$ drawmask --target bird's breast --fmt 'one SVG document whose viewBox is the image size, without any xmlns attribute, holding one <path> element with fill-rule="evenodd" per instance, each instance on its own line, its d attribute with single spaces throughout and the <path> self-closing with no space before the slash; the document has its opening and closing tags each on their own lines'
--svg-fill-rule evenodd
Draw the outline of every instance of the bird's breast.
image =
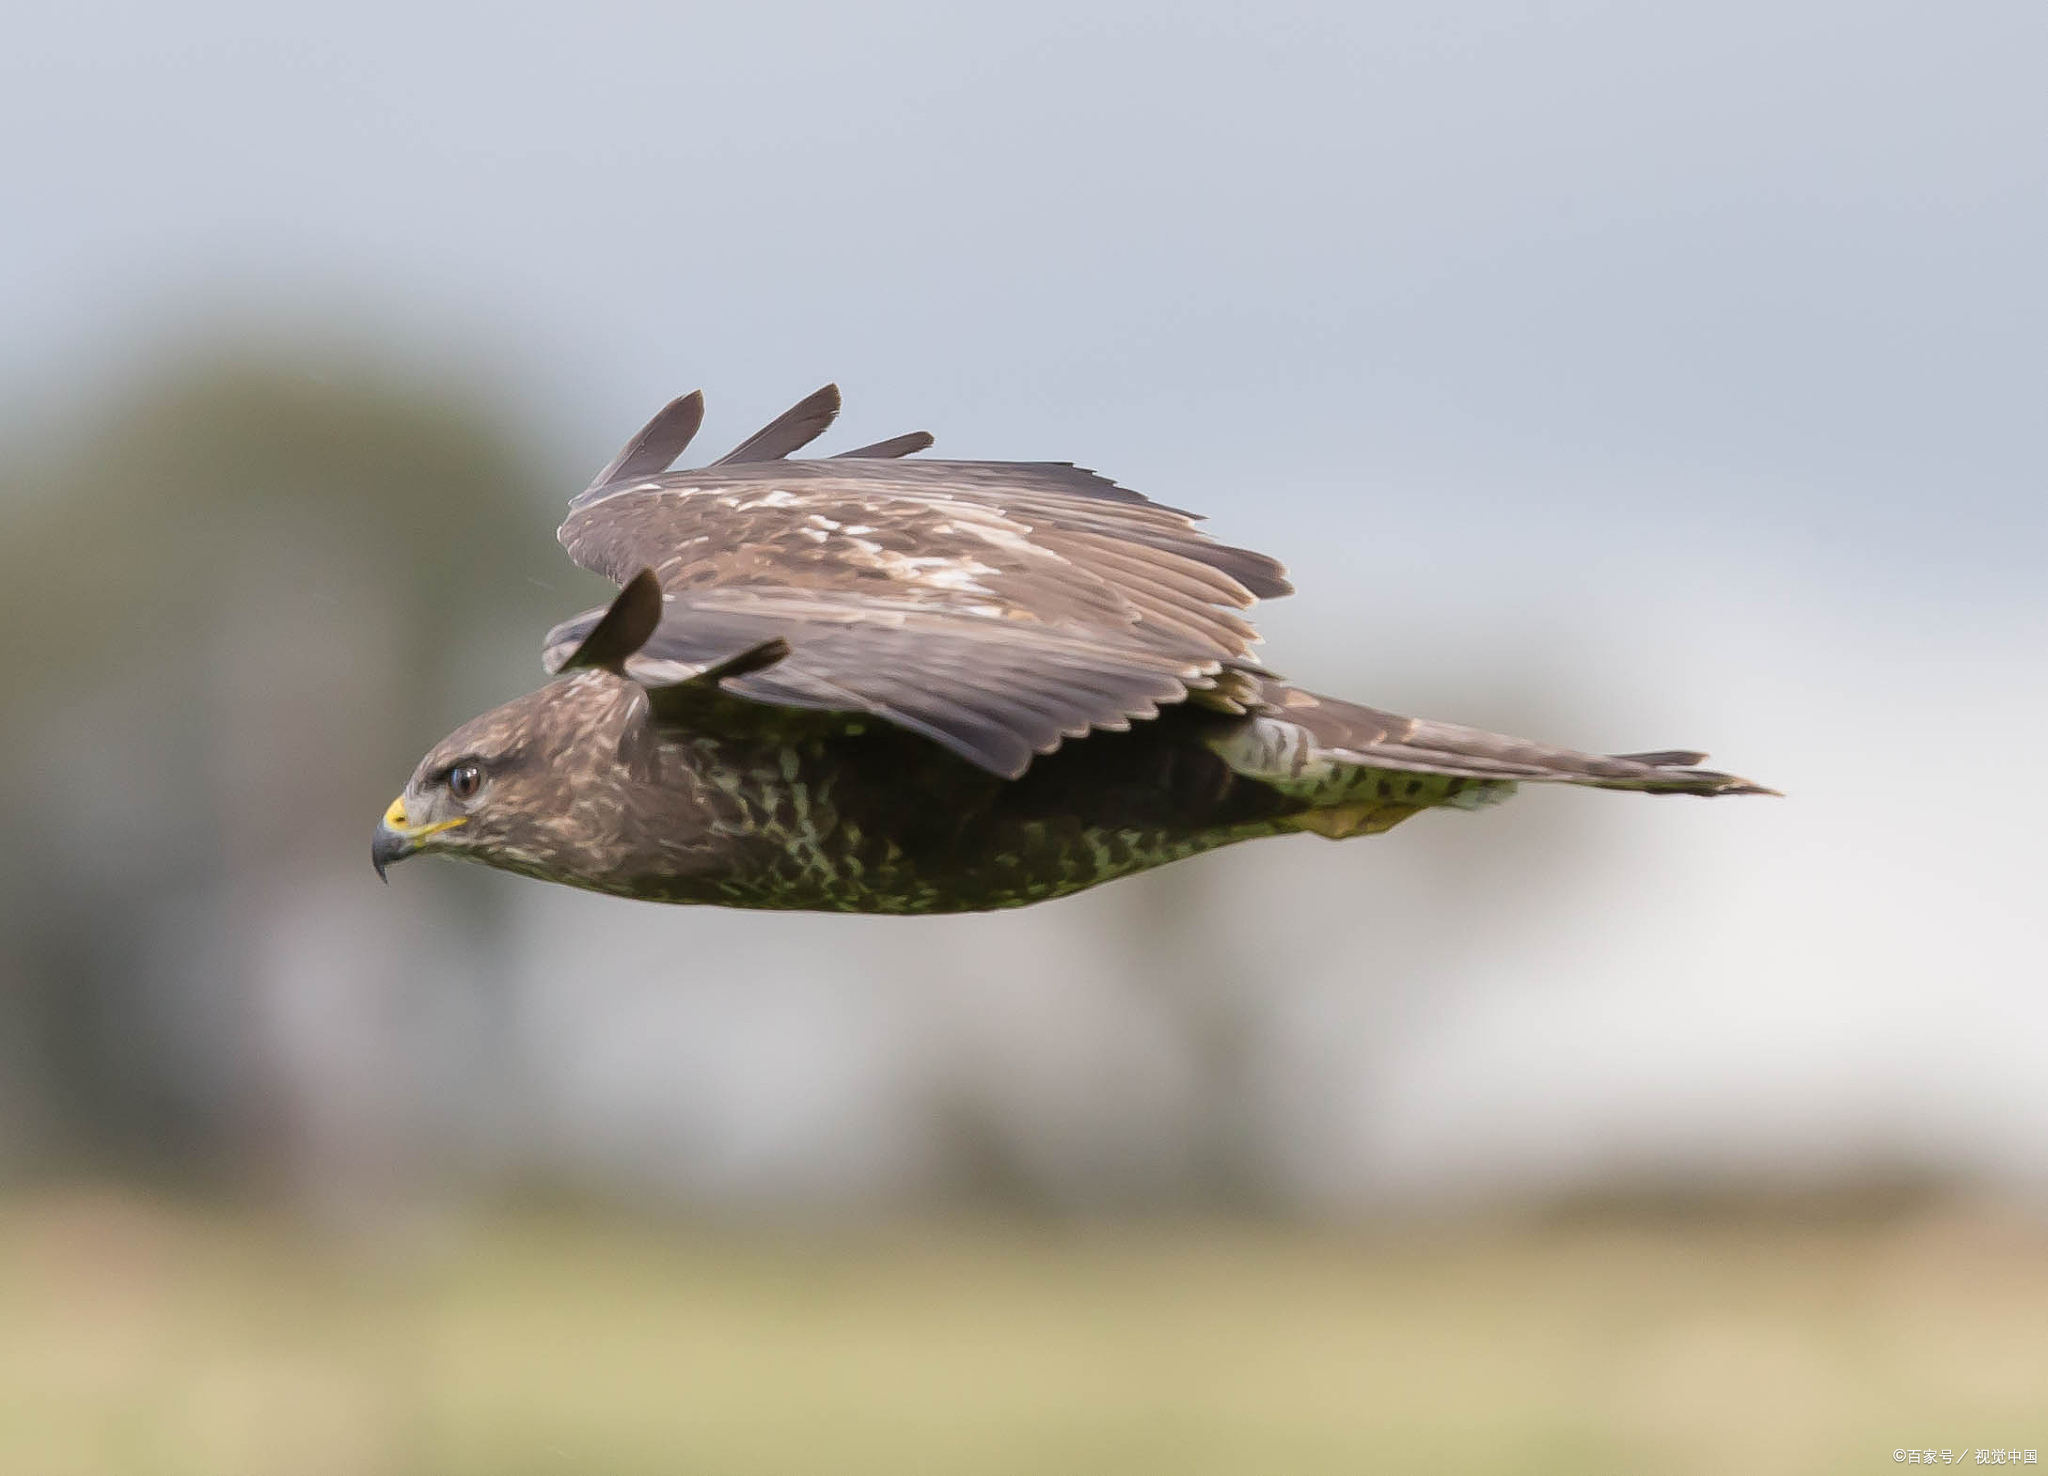
<svg viewBox="0 0 2048 1476">
<path fill-rule="evenodd" d="M 1050 797 L 974 769 L 931 747 L 886 734 L 874 746 L 820 739 L 781 743 L 694 737 L 677 739 L 662 759 L 671 792 L 689 795 L 669 824 L 653 826 L 630 889 L 633 895 L 754 908 L 910 914 L 998 909 L 1049 900 L 1245 837 L 1229 832 L 1109 813 L 1078 785 Z"/>
</svg>

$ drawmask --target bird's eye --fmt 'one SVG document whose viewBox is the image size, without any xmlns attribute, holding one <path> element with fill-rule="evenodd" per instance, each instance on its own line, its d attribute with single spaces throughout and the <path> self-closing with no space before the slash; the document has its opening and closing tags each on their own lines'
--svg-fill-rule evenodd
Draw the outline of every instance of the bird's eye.
<svg viewBox="0 0 2048 1476">
<path fill-rule="evenodd" d="M 454 766 L 448 773 L 447 784 L 450 792 L 456 799 L 465 801 L 473 798 L 480 788 L 482 780 L 481 768 L 472 762 Z"/>
</svg>

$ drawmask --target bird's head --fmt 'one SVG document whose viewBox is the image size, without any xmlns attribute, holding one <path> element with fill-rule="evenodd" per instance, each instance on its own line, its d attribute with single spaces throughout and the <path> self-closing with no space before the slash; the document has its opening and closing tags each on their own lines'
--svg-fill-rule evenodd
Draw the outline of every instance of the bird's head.
<svg viewBox="0 0 2048 1476">
<path fill-rule="evenodd" d="M 624 814 L 625 769 L 646 760 L 645 745 L 636 741 L 648 728 L 647 696 L 637 684 L 604 670 L 582 670 L 475 718 L 450 734 L 428 752 L 378 825 L 373 838 L 373 861 L 381 877 L 390 864 L 419 853 L 447 854 L 546 879 L 576 880 L 602 863 L 597 853 L 620 836 Z"/>
</svg>

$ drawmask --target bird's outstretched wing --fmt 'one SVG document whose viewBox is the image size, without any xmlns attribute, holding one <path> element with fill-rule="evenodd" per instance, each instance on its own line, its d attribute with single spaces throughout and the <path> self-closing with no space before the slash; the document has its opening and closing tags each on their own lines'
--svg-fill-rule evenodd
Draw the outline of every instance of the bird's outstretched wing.
<svg viewBox="0 0 2048 1476">
<path fill-rule="evenodd" d="M 1096 728 L 1121 728 L 1193 693 L 1229 706 L 1257 638 L 1240 610 L 1290 589 L 1280 565 L 1266 556 L 1221 544 L 1195 529 L 1195 519 L 1067 463 L 902 461 L 931 440 L 918 432 L 825 460 L 780 460 L 829 425 L 839 397 L 829 385 L 741 446 L 747 456 L 692 471 L 614 476 L 579 494 L 558 534 L 574 561 L 624 584 L 650 568 L 666 597 L 660 623 L 623 669 L 650 686 L 685 682 L 775 640 L 788 647 L 781 660 L 717 678 L 721 690 L 762 704 L 867 712 L 922 734 L 997 774 L 1021 775 L 1034 755 Z M 548 664 L 558 670 L 604 614 L 593 610 L 558 627 L 548 638 Z M 631 455 L 641 433 L 617 465 L 645 468 L 651 457 Z"/>
</svg>

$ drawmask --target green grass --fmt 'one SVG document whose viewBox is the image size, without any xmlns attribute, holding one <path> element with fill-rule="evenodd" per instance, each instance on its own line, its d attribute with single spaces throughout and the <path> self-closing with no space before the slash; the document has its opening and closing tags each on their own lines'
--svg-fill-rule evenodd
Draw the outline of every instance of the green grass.
<svg viewBox="0 0 2048 1476">
<path fill-rule="evenodd" d="M 1958 1211 L 1829 1223 L 1612 1216 L 1563 1224 L 1345 1236 L 1259 1226 L 1186 1224 L 1083 1228 L 941 1223 L 821 1236 L 688 1230 L 545 1215 L 487 1218 L 374 1244 L 322 1242 L 288 1221 L 107 1193 L 71 1193 L 0 1206 L 0 1470 L 12 1476 L 313 1476 L 745 1473 L 1344 1472 L 1769 1473 L 1878 1471 L 1897 1446 L 2048 1446 L 2048 1236 L 2018 1221 Z"/>
</svg>

